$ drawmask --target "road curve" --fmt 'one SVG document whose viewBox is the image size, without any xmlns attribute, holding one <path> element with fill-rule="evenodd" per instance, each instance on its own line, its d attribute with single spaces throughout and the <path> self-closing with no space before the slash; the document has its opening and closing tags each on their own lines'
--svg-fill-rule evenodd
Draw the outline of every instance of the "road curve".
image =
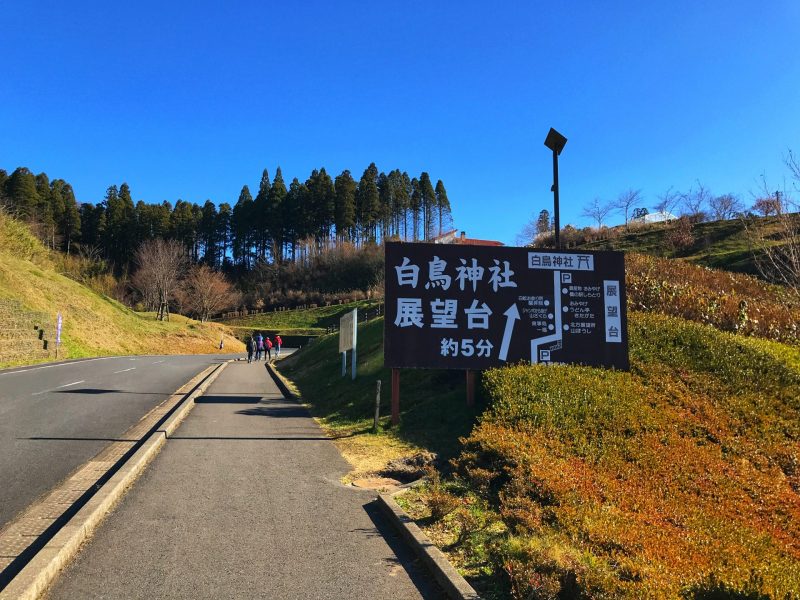
<svg viewBox="0 0 800 600">
<path fill-rule="evenodd" d="M 179 355 L 175 356 L 142 356 L 102 358 L 0 371 L 0 528 L 18 513 L 113 441 L 200 371 L 229 357 L 222 355 Z"/>
</svg>

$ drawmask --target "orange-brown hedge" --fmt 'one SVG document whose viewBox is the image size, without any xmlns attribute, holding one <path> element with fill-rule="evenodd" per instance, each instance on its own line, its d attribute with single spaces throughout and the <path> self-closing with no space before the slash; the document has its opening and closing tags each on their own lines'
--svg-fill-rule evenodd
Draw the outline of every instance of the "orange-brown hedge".
<svg viewBox="0 0 800 600">
<path fill-rule="evenodd" d="M 722 333 L 708 327 L 664 316 L 633 313 L 630 317 L 632 373 L 575 367 L 518 366 L 486 372 L 484 382 L 493 405 L 466 441 L 462 455 L 453 462 L 469 495 L 480 498 L 506 528 L 492 539 L 481 538 L 497 576 L 507 580 L 507 592 L 515 597 L 658 598 L 694 597 L 794 598 L 800 583 L 800 350 L 781 344 Z"/>
<path fill-rule="evenodd" d="M 751 276 L 697 266 L 677 259 L 666 259 L 638 254 L 627 254 L 626 260 L 628 304 L 632 310 L 661 313 L 712 325 L 722 330 L 795 344 L 800 343 L 800 303 L 798 298 L 779 286 L 771 285 Z"/>
</svg>

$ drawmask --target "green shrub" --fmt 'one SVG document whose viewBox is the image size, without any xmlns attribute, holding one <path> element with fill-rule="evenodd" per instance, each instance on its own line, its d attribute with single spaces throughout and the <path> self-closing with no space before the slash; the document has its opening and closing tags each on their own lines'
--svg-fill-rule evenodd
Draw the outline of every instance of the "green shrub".
<svg viewBox="0 0 800 600">
<path fill-rule="evenodd" d="M 631 373 L 581 367 L 518 365 L 486 372 L 482 380 L 491 405 L 464 443 L 460 456 L 453 461 L 459 484 L 505 526 L 488 544 L 479 536 L 460 535 L 465 526 L 456 511 L 441 521 L 459 538 L 458 553 L 471 556 L 470 545 L 483 544 L 496 578 L 505 581 L 511 597 L 546 598 L 576 597 L 595 598 L 684 597 L 709 598 L 780 598 L 800 588 L 800 503 L 796 492 L 800 443 L 800 349 L 770 341 L 743 337 L 665 315 L 634 313 L 630 314 Z M 746 579 L 753 568 L 759 588 Z"/>
</svg>

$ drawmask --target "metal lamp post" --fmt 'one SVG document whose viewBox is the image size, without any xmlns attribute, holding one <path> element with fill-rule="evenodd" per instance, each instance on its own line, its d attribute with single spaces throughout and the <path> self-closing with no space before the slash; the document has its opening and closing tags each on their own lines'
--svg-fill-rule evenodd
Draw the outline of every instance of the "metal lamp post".
<svg viewBox="0 0 800 600">
<path fill-rule="evenodd" d="M 543 144 L 553 151 L 553 183 L 551 190 L 554 194 L 554 214 L 555 242 L 556 248 L 560 248 L 560 227 L 559 204 L 558 158 L 567 141 L 565 137 L 551 127 Z"/>
</svg>

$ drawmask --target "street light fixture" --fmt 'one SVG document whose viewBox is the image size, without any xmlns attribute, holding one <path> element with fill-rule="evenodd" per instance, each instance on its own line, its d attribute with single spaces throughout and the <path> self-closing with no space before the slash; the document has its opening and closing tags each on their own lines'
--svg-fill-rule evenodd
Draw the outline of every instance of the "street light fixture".
<svg viewBox="0 0 800 600">
<path fill-rule="evenodd" d="M 551 127 L 544 142 L 545 146 L 552 150 L 553 154 L 553 184 L 550 190 L 554 192 L 554 214 L 555 242 L 556 248 L 560 248 L 560 227 L 559 204 L 558 160 L 558 157 L 566 144 L 567 140 L 564 136 Z"/>
</svg>

